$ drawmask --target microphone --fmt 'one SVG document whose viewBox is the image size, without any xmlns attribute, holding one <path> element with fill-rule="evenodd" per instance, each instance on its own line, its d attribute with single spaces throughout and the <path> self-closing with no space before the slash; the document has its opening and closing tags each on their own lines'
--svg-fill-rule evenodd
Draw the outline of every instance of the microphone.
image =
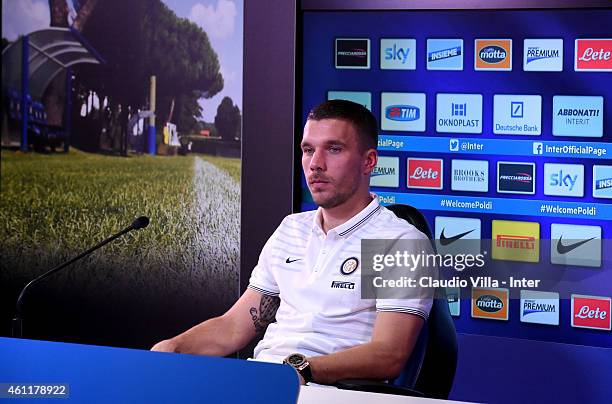
<svg viewBox="0 0 612 404">
<path fill-rule="evenodd" d="M 146 228 L 150 222 L 148 217 L 142 216 L 134 220 L 131 225 L 128 226 L 119 232 L 97 244 L 84 252 L 73 258 L 55 267 L 32 280 L 21 290 L 16 303 L 15 317 L 12 322 L 12 337 L 21 338 L 23 333 L 23 325 L 22 310 L 23 302 L 26 292 L 30 287 L 51 275 L 88 255 L 114 240 L 131 231 Z"/>
</svg>

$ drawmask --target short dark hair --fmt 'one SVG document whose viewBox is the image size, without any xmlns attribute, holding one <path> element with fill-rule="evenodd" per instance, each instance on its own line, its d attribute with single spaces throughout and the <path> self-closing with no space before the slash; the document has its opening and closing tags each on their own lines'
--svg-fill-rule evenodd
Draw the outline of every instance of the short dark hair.
<svg viewBox="0 0 612 404">
<path fill-rule="evenodd" d="M 344 120 L 352 124 L 358 134 L 364 150 L 377 148 L 378 138 L 378 125 L 375 116 L 366 108 L 362 105 L 348 100 L 329 100 L 314 107 L 309 113 L 307 119 L 317 121 L 325 119 L 337 119 Z"/>
</svg>

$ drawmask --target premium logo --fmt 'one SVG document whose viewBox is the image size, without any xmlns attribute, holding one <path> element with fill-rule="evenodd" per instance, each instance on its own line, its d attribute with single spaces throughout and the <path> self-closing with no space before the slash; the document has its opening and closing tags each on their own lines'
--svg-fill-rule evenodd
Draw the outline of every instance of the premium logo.
<svg viewBox="0 0 612 404">
<path fill-rule="evenodd" d="M 523 71 L 549 71 L 558 72 L 563 71 L 563 39 L 525 39 L 524 44 Z"/>
<path fill-rule="evenodd" d="M 539 249 L 540 227 L 539 223 L 535 222 L 492 220 L 492 257 L 496 260 L 501 260 L 527 262 L 539 262 Z"/>
<path fill-rule="evenodd" d="M 552 223 L 551 228 L 551 263 L 562 265 L 571 265 L 600 268 L 601 267 L 602 255 L 602 228 L 598 226 L 559 224 Z"/>
<path fill-rule="evenodd" d="M 512 39 L 475 39 L 475 70 L 483 70 L 508 71 L 512 70 Z"/>
<path fill-rule="evenodd" d="M 594 137 L 603 137 L 603 105 L 604 99 L 600 96 L 553 96 L 553 136 Z"/>
<path fill-rule="evenodd" d="M 584 197 L 584 166 L 579 164 L 562 164 L 544 163 L 544 194 L 557 196 Z"/>
<path fill-rule="evenodd" d="M 497 166 L 497 193 L 504 193 L 527 194 L 535 194 L 535 163 L 509 162 L 498 161 Z"/>
<path fill-rule="evenodd" d="M 481 224 L 481 219 L 457 217 L 435 216 L 435 236 L 437 252 L 440 254 L 470 254 L 475 255 L 480 254 Z"/>
<path fill-rule="evenodd" d="M 363 92 L 341 91 L 328 91 L 327 100 L 333 100 L 338 99 L 351 101 L 362 105 L 371 111 L 371 92 Z"/>
<path fill-rule="evenodd" d="M 484 160 L 459 160 L 453 159 L 451 163 L 451 190 L 457 191 L 488 192 L 488 161 Z"/>
<path fill-rule="evenodd" d="M 574 69 L 576 71 L 605 72 L 612 71 L 612 39 L 575 39 L 575 46 Z"/>
<path fill-rule="evenodd" d="M 475 318 L 480 318 L 498 320 L 508 320 L 509 289 L 501 288 L 472 288 L 471 309 L 471 316 Z"/>
<path fill-rule="evenodd" d="M 406 131 L 425 132 L 426 104 L 426 97 L 424 93 L 381 93 L 381 129 L 392 131 Z"/>
<path fill-rule="evenodd" d="M 408 158 L 407 161 L 407 187 L 410 188 L 435 189 L 442 189 L 443 185 L 443 159 L 424 159 Z"/>
<path fill-rule="evenodd" d="M 511 135 L 541 135 L 541 95 L 494 95 L 494 120 L 493 131 L 496 134 Z"/>
<path fill-rule="evenodd" d="M 571 296 L 571 314 L 572 312 L 571 326 L 574 327 L 604 330 L 611 330 L 611 297 L 605 297 L 589 296 L 573 294 Z"/>
<path fill-rule="evenodd" d="M 559 325 L 559 294 L 554 292 L 546 292 L 527 290 L 520 290 L 520 322 L 553 325 Z"/>
<path fill-rule="evenodd" d="M 442 133 L 482 133 L 482 107 L 483 103 L 481 94 L 445 94 L 441 93 L 436 95 L 436 131 Z"/>
<path fill-rule="evenodd" d="M 335 65 L 336 69 L 370 69 L 370 40 L 366 38 L 336 38 L 335 43 Z"/>
<path fill-rule="evenodd" d="M 612 166 L 594 165 L 593 168 L 593 197 L 599 198 L 603 198 L 612 199 Z"/>
<path fill-rule="evenodd" d="M 427 70 L 463 70 L 463 39 L 427 39 Z"/>
<path fill-rule="evenodd" d="M 389 187 L 399 187 L 399 157 L 394 157 L 380 156 L 377 165 L 371 175 L 370 180 L 370 186 Z"/>
<path fill-rule="evenodd" d="M 408 70 L 416 70 L 416 39 L 380 39 L 380 68 L 383 69 Z"/>
</svg>

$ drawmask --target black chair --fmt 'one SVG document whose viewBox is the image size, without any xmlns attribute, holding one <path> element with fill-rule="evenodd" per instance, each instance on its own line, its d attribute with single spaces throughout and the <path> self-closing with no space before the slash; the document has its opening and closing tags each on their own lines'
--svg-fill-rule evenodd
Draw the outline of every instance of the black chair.
<svg viewBox="0 0 612 404">
<path fill-rule="evenodd" d="M 433 305 L 428 319 L 402 372 L 394 381 L 389 383 L 366 380 L 344 380 L 337 382 L 335 386 L 343 389 L 411 396 L 419 396 L 442 399 L 447 399 L 451 390 L 456 370 L 458 346 L 456 330 L 449 309 L 445 289 L 438 288 L 434 297 Z M 398 204 L 386 207 L 394 212 L 396 216 L 407 221 L 433 240 L 432 234 L 425 218 L 418 210 L 411 206 Z"/>
</svg>

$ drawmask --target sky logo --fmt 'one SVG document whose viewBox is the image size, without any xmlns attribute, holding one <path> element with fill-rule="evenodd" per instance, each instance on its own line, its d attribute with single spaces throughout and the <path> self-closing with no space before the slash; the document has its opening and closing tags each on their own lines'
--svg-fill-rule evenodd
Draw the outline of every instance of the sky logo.
<svg viewBox="0 0 612 404">
<path fill-rule="evenodd" d="M 553 136 L 590 137 L 603 137 L 603 108 L 604 98 L 601 96 L 553 96 Z"/>
<path fill-rule="evenodd" d="M 520 322 L 550 325 L 559 325 L 559 294 L 554 292 L 545 292 L 530 290 L 520 290 Z"/>
<path fill-rule="evenodd" d="M 389 187 L 399 187 L 399 157 L 392 157 L 382 156 L 378 158 L 378 162 L 370 178 L 370 186 Z"/>
<path fill-rule="evenodd" d="M 541 95 L 494 95 L 494 108 L 493 117 L 494 121 L 493 130 L 494 134 L 509 135 L 541 135 Z"/>
<path fill-rule="evenodd" d="M 562 164 L 544 163 L 544 175 L 545 179 L 544 188 L 544 195 L 580 197 L 584 197 L 584 166 L 579 164 Z"/>
<path fill-rule="evenodd" d="M 465 133 L 482 134 L 482 108 L 483 103 L 481 94 L 450 94 L 440 93 L 436 95 L 436 131 L 442 133 Z"/>
<path fill-rule="evenodd" d="M 602 248 L 601 242 L 602 234 L 601 227 L 595 226 L 560 224 L 553 223 L 551 226 L 551 263 L 562 265 L 570 265 L 601 268 Z"/>
<path fill-rule="evenodd" d="M 545 71 L 558 72 L 563 71 L 563 39 L 525 39 L 523 49 L 524 49 L 523 66 L 523 71 Z"/>
<path fill-rule="evenodd" d="M 340 91 L 328 91 L 327 100 L 333 100 L 338 99 L 351 101 L 362 105 L 371 111 L 371 92 L 362 92 Z"/>
<path fill-rule="evenodd" d="M 380 69 L 397 70 L 416 70 L 416 39 L 380 39 L 380 46 L 381 53 L 380 58 Z"/>
<path fill-rule="evenodd" d="M 381 129 L 391 131 L 406 131 L 425 132 L 426 104 L 426 95 L 423 93 L 381 93 Z"/>
<path fill-rule="evenodd" d="M 612 166 L 593 165 L 593 197 L 599 198 L 603 198 L 612 199 Z"/>
<path fill-rule="evenodd" d="M 427 70 L 463 70 L 463 39 L 427 39 L 427 62 Z"/>
</svg>

